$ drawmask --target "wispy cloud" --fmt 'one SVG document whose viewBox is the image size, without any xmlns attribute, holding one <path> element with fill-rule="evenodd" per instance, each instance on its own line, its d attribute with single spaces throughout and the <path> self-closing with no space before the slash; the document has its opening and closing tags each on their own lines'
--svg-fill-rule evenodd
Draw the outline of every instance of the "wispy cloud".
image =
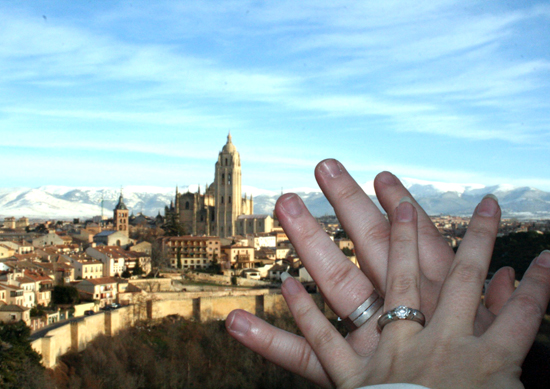
<svg viewBox="0 0 550 389">
<path fill-rule="evenodd" d="M 544 146 L 550 146 L 549 83 L 550 61 L 546 30 L 550 7 L 542 2 L 517 3 L 446 0 L 363 2 L 352 1 L 320 2 L 316 0 L 264 2 L 232 0 L 227 1 L 102 3 L 84 12 L 74 1 L 51 5 L 47 21 L 32 2 L 12 6 L 0 5 L 0 11 L 10 17 L 4 18 L 0 34 L 0 121 L 3 145 L 52 149 L 65 145 L 81 152 L 116 152 L 115 143 L 97 139 L 97 131 L 125 144 L 125 152 L 150 160 L 151 156 L 176 158 L 210 167 L 227 130 L 240 131 L 251 177 L 264 178 L 265 161 L 270 161 L 293 181 L 327 155 L 346 155 L 346 145 L 364 144 L 384 155 L 395 138 L 409 138 L 428 146 L 446 144 L 465 150 L 467 161 L 504 155 L 512 148 L 519 161 L 503 160 L 500 166 L 480 170 L 454 168 L 452 158 L 439 160 L 440 169 L 432 169 L 432 160 L 415 161 L 413 170 L 399 153 L 369 167 L 397 167 L 410 177 L 443 178 L 448 171 L 467 183 L 469 177 L 498 176 L 520 164 L 544 182 L 546 174 L 536 160 L 545 158 Z M 365 162 L 359 150 L 348 155 L 357 166 Z M 296 136 L 304 128 L 310 138 L 332 140 L 309 142 L 309 138 Z M 216 147 L 203 147 L 215 141 Z"/>
</svg>

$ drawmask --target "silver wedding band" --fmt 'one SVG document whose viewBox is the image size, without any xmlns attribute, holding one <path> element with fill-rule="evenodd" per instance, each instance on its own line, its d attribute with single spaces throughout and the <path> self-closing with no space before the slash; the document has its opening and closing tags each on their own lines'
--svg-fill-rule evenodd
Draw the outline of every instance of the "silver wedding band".
<svg viewBox="0 0 550 389">
<path fill-rule="evenodd" d="M 343 321 L 349 331 L 355 330 L 361 326 L 365 323 L 377 312 L 379 308 L 383 306 L 384 300 L 376 291 L 372 291 L 374 292 L 361 304 L 346 318 Z"/>
</svg>

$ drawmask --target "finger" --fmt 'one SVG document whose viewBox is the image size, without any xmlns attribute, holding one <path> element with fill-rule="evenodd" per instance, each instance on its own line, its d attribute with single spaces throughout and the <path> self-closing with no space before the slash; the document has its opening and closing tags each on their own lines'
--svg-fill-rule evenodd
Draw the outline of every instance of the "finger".
<svg viewBox="0 0 550 389">
<path fill-rule="evenodd" d="M 390 227 L 388 221 L 369 197 L 349 174 L 341 163 L 333 159 L 328 159 L 319 163 L 315 170 L 316 179 L 326 197 L 333 207 L 338 218 L 343 227 L 353 242 L 361 268 L 378 289 L 384 291 L 386 276 L 388 248 Z"/>
<path fill-rule="evenodd" d="M 513 295 L 501 310 L 491 327 L 484 336 L 488 344 L 502 344 L 513 355 L 517 355 L 521 363 L 529 351 L 540 326 L 541 321 L 546 311 L 550 298 L 550 251 L 545 250 L 533 261 Z"/>
<path fill-rule="evenodd" d="M 475 316 L 481 300 L 481 293 L 491 258 L 500 218 L 500 208 L 495 196 L 487 194 L 476 208 L 465 236 L 458 250 L 453 263 L 441 292 L 440 301 L 434 315 L 434 320 L 440 320 L 445 323 L 449 331 L 462 331 L 467 334 L 472 334 Z"/>
<path fill-rule="evenodd" d="M 350 372 L 354 372 L 358 366 L 359 357 L 348 343 L 340 334 L 319 309 L 311 297 L 300 283 L 286 273 L 281 289 L 284 297 L 298 326 L 328 375 L 338 388 L 342 382 L 347 379 Z"/>
<path fill-rule="evenodd" d="M 487 288 L 485 295 L 485 305 L 489 311 L 496 315 L 497 315 L 511 296 L 515 289 L 515 272 L 513 268 L 509 267 L 503 267 L 496 272 L 492 278 Z"/>
<path fill-rule="evenodd" d="M 304 338 L 277 328 L 243 310 L 234 310 L 228 316 L 225 322 L 228 333 L 245 346 L 272 362 L 309 380 L 322 387 L 332 387 L 331 382 L 311 347 Z"/>
<path fill-rule="evenodd" d="M 372 284 L 355 264 L 351 262 L 334 243 L 308 211 L 299 196 L 292 194 L 286 194 L 280 197 L 276 205 L 276 211 L 281 224 L 296 250 L 302 262 L 325 295 L 329 304 L 340 317 L 347 317 L 371 295 L 374 289 Z"/>
<path fill-rule="evenodd" d="M 430 280 L 442 283 L 446 276 L 451 265 L 454 254 L 447 242 L 443 239 L 440 233 L 422 207 L 416 202 L 411 194 L 393 174 L 389 172 L 380 172 L 374 180 L 374 185 L 377 197 L 381 205 L 388 214 L 389 220 L 393 220 L 393 214 L 400 200 L 404 197 L 408 197 L 412 199 L 418 214 L 418 237 L 419 247 L 423 247 L 419 257 L 420 263 L 420 268 L 423 274 Z"/>
<path fill-rule="evenodd" d="M 418 259 L 417 216 L 415 208 L 410 198 L 403 198 L 394 213 L 391 230 L 390 247 L 385 305 L 386 311 L 402 305 L 415 309 L 420 309 L 420 279 Z M 400 323 L 390 323 L 384 329 L 384 333 L 392 332 L 392 337 L 396 335 L 395 331 L 399 329 L 399 335 L 409 335 L 411 331 L 417 332 L 421 327 L 404 322 Z"/>
</svg>

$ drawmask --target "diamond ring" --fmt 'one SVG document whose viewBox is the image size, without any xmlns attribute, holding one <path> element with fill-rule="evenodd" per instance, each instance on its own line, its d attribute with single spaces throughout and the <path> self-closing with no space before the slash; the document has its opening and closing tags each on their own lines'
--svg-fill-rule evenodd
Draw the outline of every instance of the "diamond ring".
<svg viewBox="0 0 550 389">
<path fill-rule="evenodd" d="M 398 306 L 398 307 L 388 311 L 381 316 L 378 320 L 378 327 L 381 332 L 384 326 L 393 321 L 402 320 L 411 320 L 416 322 L 424 326 L 425 322 L 425 316 L 418 310 L 414 309 L 404 306 Z"/>
<path fill-rule="evenodd" d="M 346 318 L 342 320 L 349 331 L 355 330 L 365 323 L 377 312 L 379 308 L 383 306 L 385 300 L 374 290 L 373 293 L 360 305 Z"/>
</svg>

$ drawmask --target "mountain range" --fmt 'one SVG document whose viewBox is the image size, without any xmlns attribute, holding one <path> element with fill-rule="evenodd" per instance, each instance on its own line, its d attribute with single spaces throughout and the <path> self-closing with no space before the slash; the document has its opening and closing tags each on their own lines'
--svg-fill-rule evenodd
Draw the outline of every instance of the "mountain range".
<svg viewBox="0 0 550 389">
<path fill-rule="evenodd" d="M 498 197 L 503 213 L 503 217 L 514 217 L 520 219 L 550 219 L 550 193 L 530 187 L 515 187 L 508 185 L 486 186 L 478 184 L 465 185 L 434 182 L 406 178 L 401 181 L 430 215 L 437 215 L 441 214 L 463 216 L 471 215 L 475 207 L 486 193 L 493 193 Z M 103 214 L 110 217 L 120 195 L 120 189 L 110 188 L 85 187 L 43 186 L 36 188 L 0 188 L 0 217 L 14 216 L 18 217 L 25 216 L 31 219 L 56 219 L 89 218 Z M 155 216 L 160 211 L 164 215 L 164 206 L 170 204 L 174 197 L 175 188 L 144 186 L 128 186 L 123 189 L 124 201 L 131 213 Z M 296 188 L 286 191 L 299 194 L 314 216 L 320 216 L 334 214 L 333 209 L 319 189 L 305 188 Z M 271 214 L 280 193 L 243 185 L 242 192 L 254 196 L 254 212 Z M 362 186 L 366 193 L 377 203 L 371 180 Z M 180 192 L 190 191 L 195 192 L 198 188 L 197 184 L 180 189 Z M 101 204 L 103 198 L 103 211 Z"/>
</svg>

